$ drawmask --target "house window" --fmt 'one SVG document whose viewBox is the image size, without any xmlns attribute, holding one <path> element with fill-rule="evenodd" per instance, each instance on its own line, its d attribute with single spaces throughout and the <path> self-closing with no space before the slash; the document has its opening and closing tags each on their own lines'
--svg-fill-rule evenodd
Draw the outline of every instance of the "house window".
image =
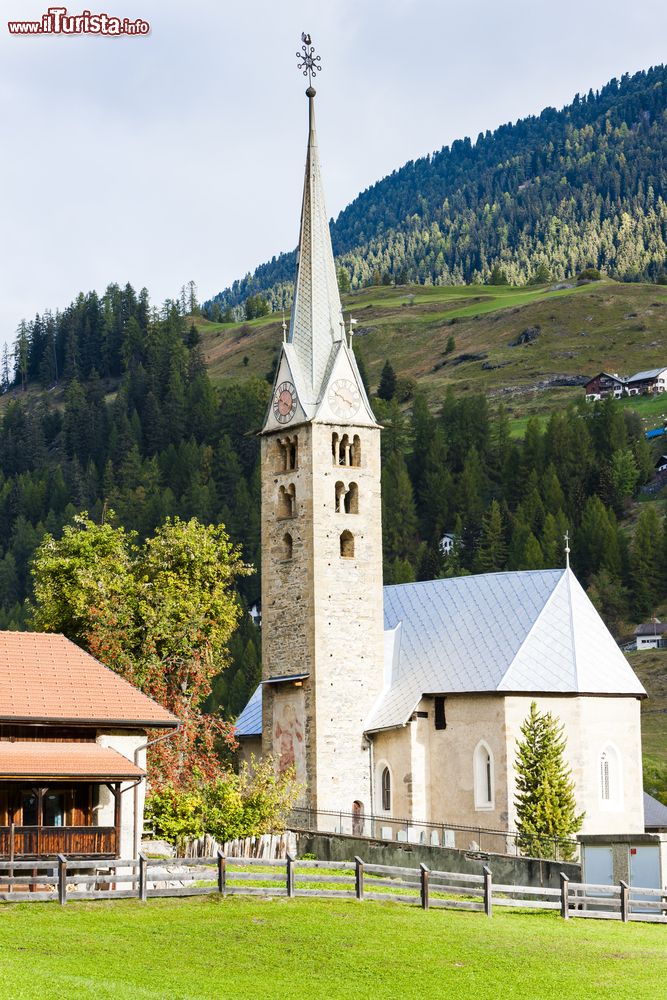
<svg viewBox="0 0 667 1000">
<path fill-rule="evenodd" d="M 493 799 L 494 786 L 493 759 L 490 747 L 482 740 L 475 749 L 473 765 L 474 771 L 474 797 L 476 809 L 493 809 L 494 804 Z"/>
<path fill-rule="evenodd" d="M 599 763 L 599 776 L 600 798 L 603 806 L 613 807 L 621 804 L 622 798 L 620 764 L 619 755 L 615 747 L 607 744 L 600 756 Z"/>
<path fill-rule="evenodd" d="M 381 800 L 382 810 L 386 813 L 391 813 L 391 774 L 387 765 L 381 770 Z"/>
<path fill-rule="evenodd" d="M 283 543 L 282 560 L 291 560 L 293 556 L 293 540 L 291 534 L 287 533 L 283 536 Z"/>
<path fill-rule="evenodd" d="M 43 826 L 50 826 L 59 827 L 65 825 L 65 797 L 64 792 L 60 791 L 46 792 L 43 799 Z"/>
<path fill-rule="evenodd" d="M 26 790 L 22 792 L 21 800 L 22 808 L 22 826 L 34 826 L 38 825 L 38 796 L 36 792 L 32 790 Z"/>
<path fill-rule="evenodd" d="M 445 699 L 443 696 L 436 696 L 434 699 L 434 712 L 435 730 L 446 730 Z"/>
<path fill-rule="evenodd" d="M 351 559 L 354 558 L 355 552 L 354 541 L 354 537 L 350 531 L 344 531 L 340 536 L 340 556 L 343 558 L 347 558 Z"/>
</svg>

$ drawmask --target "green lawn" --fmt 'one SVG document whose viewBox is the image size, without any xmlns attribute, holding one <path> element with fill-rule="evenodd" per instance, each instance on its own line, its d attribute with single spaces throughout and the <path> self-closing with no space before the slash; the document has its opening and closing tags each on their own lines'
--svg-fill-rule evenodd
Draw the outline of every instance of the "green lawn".
<svg viewBox="0 0 667 1000">
<path fill-rule="evenodd" d="M 427 997 L 550 1000 L 659 997 L 665 995 L 667 929 L 661 925 L 619 924 L 606 921 L 563 921 L 553 913 L 501 912 L 489 920 L 483 914 L 421 910 L 392 904 L 330 900 L 302 900 L 201 897 L 196 899 L 71 903 L 63 909 L 54 904 L 5 904 L 0 921 L 0 995 L 9 998 L 125 998 L 251 1000 L 299 998 L 374 1000 Z"/>
</svg>

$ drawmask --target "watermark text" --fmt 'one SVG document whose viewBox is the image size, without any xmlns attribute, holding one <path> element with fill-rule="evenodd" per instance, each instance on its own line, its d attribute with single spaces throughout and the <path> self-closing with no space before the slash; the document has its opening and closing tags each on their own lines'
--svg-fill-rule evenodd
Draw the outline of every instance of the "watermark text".
<svg viewBox="0 0 667 1000">
<path fill-rule="evenodd" d="M 9 34 L 20 35 L 83 34 L 92 34 L 113 36 L 132 35 L 147 35 L 150 31 L 150 23 L 141 19 L 132 20 L 127 18 L 121 18 L 105 13 L 92 13 L 87 9 L 76 15 L 69 14 L 66 7 L 49 7 L 39 21 L 7 21 Z"/>
</svg>

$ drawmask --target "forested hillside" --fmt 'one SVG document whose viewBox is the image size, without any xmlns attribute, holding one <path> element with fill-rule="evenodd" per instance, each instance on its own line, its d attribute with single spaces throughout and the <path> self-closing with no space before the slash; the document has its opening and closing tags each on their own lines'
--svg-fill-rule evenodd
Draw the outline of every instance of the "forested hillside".
<svg viewBox="0 0 667 1000">
<path fill-rule="evenodd" d="M 57 536 L 77 511 L 87 510 L 96 521 L 111 515 L 143 539 L 170 515 L 224 523 L 248 560 L 259 567 L 259 451 L 257 435 L 269 398 L 271 372 L 245 366 L 245 375 L 212 383 L 206 365 L 196 316 L 184 316 L 176 303 L 166 303 L 160 312 L 151 308 L 147 293 L 111 285 L 104 295 L 81 295 L 65 312 L 22 323 L 0 401 L 0 628 L 27 627 L 32 587 L 30 560 L 45 530 Z M 652 474 L 654 459 L 639 415 L 613 401 L 556 408 L 547 419 L 530 417 L 523 437 L 513 437 L 505 405 L 473 390 L 456 395 L 451 388 L 427 399 L 416 382 L 398 377 L 388 362 L 373 386 L 373 407 L 382 425 L 384 570 L 386 583 L 464 573 L 560 566 L 564 563 L 564 533 L 570 531 L 573 567 L 614 633 L 627 634 L 628 625 L 651 615 L 667 598 L 667 530 L 660 503 L 636 504 L 640 488 Z M 234 719 L 260 677 L 260 634 L 247 614 L 231 642 L 232 666 L 215 681 L 209 705 Z M 239 581 L 248 608 L 260 597 L 259 573 Z M 444 558 L 438 544 L 445 531 L 454 535 L 454 552 Z M 651 788 L 666 784 L 659 774 Z"/>
<path fill-rule="evenodd" d="M 559 111 L 554 108 L 478 136 L 474 144 L 467 138 L 403 166 L 362 193 L 332 222 L 331 233 L 344 288 L 383 283 L 458 284 L 489 281 L 516 284 L 569 278 L 582 268 L 594 266 L 621 280 L 657 280 L 667 272 L 667 67 L 661 66 L 610 82 L 599 91 L 575 96 L 573 103 Z M 291 300 L 295 252 L 280 255 L 215 296 L 206 307 L 211 319 L 219 319 L 227 309 L 239 309 L 249 296 L 260 294 L 274 310 L 287 307 Z"/>
</svg>

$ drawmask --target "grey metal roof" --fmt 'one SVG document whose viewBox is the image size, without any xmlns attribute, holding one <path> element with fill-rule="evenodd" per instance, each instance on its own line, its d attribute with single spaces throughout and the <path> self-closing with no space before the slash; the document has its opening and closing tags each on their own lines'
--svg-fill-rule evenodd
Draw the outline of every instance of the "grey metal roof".
<svg viewBox="0 0 667 1000">
<path fill-rule="evenodd" d="M 249 701 L 239 716 L 235 724 L 236 737 L 246 737 L 261 736 L 262 732 L 262 685 L 259 684 Z"/>
<path fill-rule="evenodd" d="M 643 371 L 636 373 L 630 377 L 627 381 L 630 382 L 644 380 L 656 377 L 666 370 L 663 366 L 660 368 Z"/>
<path fill-rule="evenodd" d="M 487 574 L 384 587 L 385 663 L 386 687 L 365 727 L 368 732 L 405 725 L 424 694 L 485 693 L 544 693 L 646 696 L 644 689 L 571 570 L 557 569 Z M 261 734 L 261 684 L 237 721 L 238 735 L 247 736 Z"/>
<path fill-rule="evenodd" d="M 661 829 L 667 829 L 667 807 L 644 791 L 643 795 L 644 805 L 644 825 L 646 831 Z"/>
<path fill-rule="evenodd" d="M 424 694 L 522 692 L 608 694 L 644 696 L 646 692 L 570 569 L 487 574 L 384 587 L 385 629 L 391 629 L 400 623 L 400 655 L 393 654 L 391 681 L 366 726 L 371 731 L 405 724 Z"/>
<path fill-rule="evenodd" d="M 647 623 L 638 625 L 634 632 L 634 636 L 645 636 L 660 635 L 667 632 L 667 623 L 655 622 L 657 623 Z"/>
</svg>

